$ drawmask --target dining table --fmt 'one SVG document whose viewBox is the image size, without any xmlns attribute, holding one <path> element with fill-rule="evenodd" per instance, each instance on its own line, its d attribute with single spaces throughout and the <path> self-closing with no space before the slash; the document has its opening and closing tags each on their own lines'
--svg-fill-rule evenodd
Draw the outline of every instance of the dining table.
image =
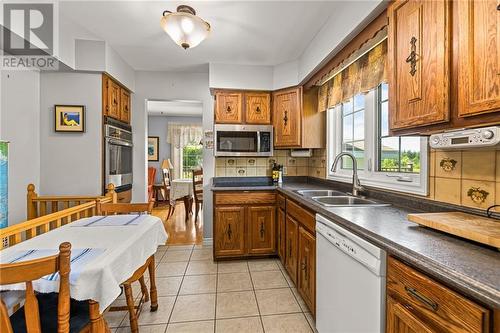
<svg viewBox="0 0 500 333">
<path fill-rule="evenodd" d="M 186 220 L 188 220 L 191 213 L 192 213 L 193 197 L 193 180 L 188 178 L 180 178 L 178 179 L 171 180 L 170 197 L 170 204 L 175 207 L 176 201 L 182 199 L 184 204 Z"/>
<path fill-rule="evenodd" d="M 125 281 L 152 256 L 156 253 L 158 246 L 166 244 L 168 236 L 160 218 L 146 214 L 129 214 L 125 215 L 94 216 L 80 219 L 2 250 L 0 254 L 0 264 L 12 263 L 35 259 L 56 254 L 61 243 L 66 242 L 71 243 L 70 297 L 76 300 L 88 300 L 91 312 L 94 308 L 94 315 L 100 323 L 97 332 L 105 332 L 109 330 L 102 314 L 120 295 L 122 291 L 120 284 Z M 58 292 L 59 282 L 57 274 L 53 274 L 32 282 L 34 290 L 41 293 Z M 155 265 L 154 261 L 149 266 L 150 280 L 151 306 L 158 306 L 155 279 Z M 1 291 L 25 290 L 26 285 L 22 283 L 1 286 Z"/>
</svg>

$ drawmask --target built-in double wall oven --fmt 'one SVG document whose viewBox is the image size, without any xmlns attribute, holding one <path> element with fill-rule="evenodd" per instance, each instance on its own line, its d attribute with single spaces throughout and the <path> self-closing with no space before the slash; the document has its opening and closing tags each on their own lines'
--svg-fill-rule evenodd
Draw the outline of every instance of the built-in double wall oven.
<svg viewBox="0 0 500 333">
<path fill-rule="evenodd" d="M 115 185 L 115 188 L 118 192 L 127 190 L 132 188 L 133 178 L 132 167 L 133 169 L 133 154 L 132 131 L 129 125 L 107 118 L 104 126 L 105 146 L 105 164 L 104 168 L 105 186 L 111 183 Z"/>
</svg>

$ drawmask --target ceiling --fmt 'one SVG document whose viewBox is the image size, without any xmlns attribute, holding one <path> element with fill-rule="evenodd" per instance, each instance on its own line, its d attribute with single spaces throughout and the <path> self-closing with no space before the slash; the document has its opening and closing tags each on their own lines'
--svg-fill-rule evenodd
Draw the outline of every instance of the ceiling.
<svg viewBox="0 0 500 333">
<path fill-rule="evenodd" d="M 147 100 L 147 109 L 148 115 L 153 116 L 173 116 L 196 117 L 202 117 L 203 104 L 201 101 L 189 100 L 174 100 L 170 101 L 156 100 Z"/>
<path fill-rule="evenodd" d="M 136 70 L 201 71 L 207 71 L 208 62 L 253 65 L 267 65 L 272 66 L 297 59 L 327 20 L 344 1 L 203 1 L 199 2 L 155 1 L 71 1 L 60 3 L 59 12 L 106 41 Z M 178 4 L 188 4 L 197 11 L 197 15 L 209 22 L 212 28 L 211 35 L 196 48 L 185 50 L 175 44 L 160 27 L 159 21 L 164 10 L 175 11 Z"/>
</svg>

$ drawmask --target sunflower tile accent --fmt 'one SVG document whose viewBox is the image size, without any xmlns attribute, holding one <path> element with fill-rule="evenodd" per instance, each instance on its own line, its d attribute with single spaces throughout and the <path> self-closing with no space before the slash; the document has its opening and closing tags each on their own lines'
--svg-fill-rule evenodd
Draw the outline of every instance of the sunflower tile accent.
<svg viewBox="0 0 500 333">
<path fill-rule="evenodd" d="M 462 200 L 461 204 L 464 206 L 485 209 L 495 204 L 495 183 L 493 182 L 486 181 L 466 180 L 462 180 Z"/>
</svg>

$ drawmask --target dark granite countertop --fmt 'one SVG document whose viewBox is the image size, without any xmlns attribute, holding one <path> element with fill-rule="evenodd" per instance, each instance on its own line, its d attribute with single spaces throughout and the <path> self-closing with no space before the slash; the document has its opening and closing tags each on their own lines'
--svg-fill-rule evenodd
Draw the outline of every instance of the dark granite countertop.
<svg viewBox="0 0 500 333">
<path fill-rule="evenodd" d="M 346 191 L 349 187 L 323 181 L 313 182 L 309 181 L 307 177 L 297 177 L 276 186 L 265 184 L 259 184 L 256 177 L 254 182 L 246 183 L 243 178 L 231 179 L 222 178 L 222 182 L 214 181 L 212 191 L 269 190 L 275 189 L 285 194 L 289 197 L 385 250 L 390 254 L 395 256 L 451 287 L 493 308 L 500 309 L 500 254 L 498 250 L 427 228 L 421 227 L 407 219 L 407 214 L 411 213 L 428 211 L 424 205 L 415 200 L 388 201 L 393 205 L 386 207 L 325 207 L 311 199 L 298 194 L 295 190 L 304 189 L 334 189 Z M 431 207 L 434 212 L 440 208 Z M 445 210 L 451 208 L 444 206 Z"/>
</svg>

